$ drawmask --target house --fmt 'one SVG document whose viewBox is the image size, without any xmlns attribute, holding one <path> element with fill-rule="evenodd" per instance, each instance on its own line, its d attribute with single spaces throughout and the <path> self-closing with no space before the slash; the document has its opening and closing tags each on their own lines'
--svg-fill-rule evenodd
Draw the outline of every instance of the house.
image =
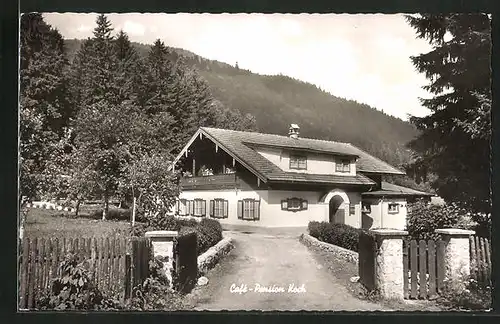
<svg viewBox="0 0 500 324">
<path fill-rule="evenodd" d="M 182 171 L 181 192 L 174 212 L 180 216 L 209 217 L 218 219 L 222 224 L 241 225 L 254 225 L 268 227 L 304 227 L 311 221 L 325 221 L 347 224 L 357 228 L 404 228 L 406 221 L 406 202 L 408 198 L 425 197 L 429 194 L 382 182 L 382 175 L 401 175 L 405 173 L 383 161 L 348 143 L 302 138 L 298 125 L 291 124 L 288 136 L 200 127 L 175 159 L 172 168 Z"/>
</svg>

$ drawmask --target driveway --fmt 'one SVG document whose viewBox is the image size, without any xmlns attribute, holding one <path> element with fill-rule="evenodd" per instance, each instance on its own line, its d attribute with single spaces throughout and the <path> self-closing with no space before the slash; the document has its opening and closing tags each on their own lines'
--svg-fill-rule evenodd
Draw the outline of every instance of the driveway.
<svg viewBox="0 0 500 324">
<path fill-rule="evenodd" d="M 310 251 L 298 241 L 296 233 L 274 233 L 236 232 L 229 231 L 224 234 L 232 237 L 235 247 L 218 265 L 207 274 L 209 281 L 208 286 L 196 287 L 192 294 L 195 310 L 263 310 L 267 311 L 276 310 L 318 310 L 351 311 L 364 310 L 368 311 L 379 310 L 385 310 L 382 306 L 358 299 L 352 296 L 343 284 L 317 262 Z"/>
</svg>

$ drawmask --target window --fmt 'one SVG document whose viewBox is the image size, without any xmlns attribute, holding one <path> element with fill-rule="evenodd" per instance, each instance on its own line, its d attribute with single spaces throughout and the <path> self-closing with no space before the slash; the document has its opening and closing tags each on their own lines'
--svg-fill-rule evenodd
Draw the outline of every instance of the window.
<svg viewBox="0 0 500 324">
<path fill-rule="evenodd" d="M 188 214 L 187 203 L 186 199 L 182 199 L 178 200 L 178 205 L 177 207 L 178 215 L 183 216 L 187 215 Z"/>
<path fill-rule="evenodd" d="M 281 208 L 282 210 L 293 211 L 307 210 L 308 206 L 308 204 L 307 200 L 302 199 L 298 198 L 289 198 L 281 201 Z"/>
<path fill-rule="evenodd" d="M 350 171 L 350 161 L 345 159 L 341 159 L 343 160 L 338 160 L 336 163 L 335 171 L 338 172 L 345 173 L 349 173 Z"/>
<path fill-rule="evenodd" d="M 290 155 L 290 163 L 289 168 L 291 169 L 306 170 L 307 168 L 307 157 L 303 155 L 291 154 Z"/>
<path fill-rule="evenodd" d="M 388 212 L 392 214 L 399 213 L 399 204 L 395 203 L 390 203 L 388 206 Z"/>
<path fill-rule="evenodd" d="M 196 200 L 192 201 L 194 206 L 193 207 L 193 211 L 192 215 L 195 216 L 202 217 L 206 215 L 206 201 L 202 199 L 194 199 Z"/>
<path fill-rule="evenodd" d="M 371 204 L 369 203 L 363 202 L 362 205 L 362 212 L 367 213 L 371 213 Z"/>
<path fill-rule="evenodd" d="M 259 220 L 260 218 L 260 200 L 250 199 L 245 199 L 243 200 L 239 200 L 238 203 L 238 219 L 249 220 Z"/>
<path fill-rule="evenodd" d="M 223 199 L 215 199 L 210 201 L 210 217 L 217 218 L 228 218 L 228 201 Z"/>
<path fill-rule="evenodd" d="M 355 215 L 355 206 L 354 204 L 350 204 L 349 207 L 349 214 L 351 215 Z"/>
</svg>

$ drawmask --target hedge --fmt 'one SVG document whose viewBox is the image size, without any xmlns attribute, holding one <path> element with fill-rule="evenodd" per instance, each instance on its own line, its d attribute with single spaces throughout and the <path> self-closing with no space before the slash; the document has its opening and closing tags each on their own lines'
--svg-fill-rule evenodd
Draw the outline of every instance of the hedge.
<svg viewBox="0 0 500 324">
<path fill-rule="evenodd" d="M 348 249 L 352 251 L 358 252 L 358 247 L 359 235 L 364 230 L 355 228 L 351 226 L 344 224 L 338 224 L 326 222 L 321 222 L 313 221 L 308 224 L 308 230 L 310 235 L 316 238 L 321 241 Z"/>
<path fill-rule="evenodd" d="M 222 238 L 222 227 L 217 220 L 204 218 L 199 222 L 193 219 L 178 219 L 170 215 L 166 215 L 162 216 L 153 217 L 147 224 L 137 224 L 132 228 L 131 233 L 132 236 L 143 236 L 145 232 L 156 230 L 166 230 L 179 231 L 179 234 L 187 233 L 194 230 L 197 234 L 197 250 L 198 255 L 202 254 L 212 246 L 218 243 Z"/>
</svg>

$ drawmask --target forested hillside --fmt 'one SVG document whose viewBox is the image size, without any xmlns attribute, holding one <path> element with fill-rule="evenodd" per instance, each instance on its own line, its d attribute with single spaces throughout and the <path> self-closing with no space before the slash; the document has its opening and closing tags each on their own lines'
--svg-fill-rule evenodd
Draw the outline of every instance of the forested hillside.
<svg viewBox="0 0 500 324">
<path fill-rule="evenodd" d="M 231 65 L 206 59 L 183 49 L 171 48 L 174 60 L 181 56 L 187 65 L 196 67 L 201 75 L 207 80 L 215 97 L 221 101 L 226 107 L 240 110 L 243 113 L 248 113 L 256 117 L 258 130 L 262 132 L 281 134 L 287 134 L 289 123 L 297 123 L 301 128 L 301 135 L 307 137 L 350 142 L 384 160 L 397 166 L 401 166 L 409 160 L 410 154 L 404 145 L 417 135 L 416 129 L 409 123 L 388 115 L 367 105 L 336 97 L 311 84 L 282 75 L 269 76 L 256 74 Z M 65 40 L 66 51 L 71 61 L 73 54 L 80 46 L 81 40 Z M 147 55 L 150 45 L 132 43 L 140 55 Z M 331 76 L 337 78 L 343 76 Z"/>
</svg>

